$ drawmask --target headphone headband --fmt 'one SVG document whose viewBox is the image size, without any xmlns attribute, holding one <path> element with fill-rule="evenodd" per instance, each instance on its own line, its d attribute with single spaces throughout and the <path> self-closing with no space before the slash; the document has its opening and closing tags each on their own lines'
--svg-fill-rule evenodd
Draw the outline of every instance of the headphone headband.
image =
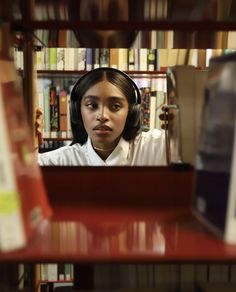
<svg viewBox="0 0 236 292">
<path fill-rule="evenodd" d="M 110 67 L 98 67 L 100 68 L 93 69 L 90 71 L 89 71 L 80 77 L 80 78 L 75 84 L 73 88 L 71 93 L 71 97 L 75 96 L 74 95 L 74 91 L 75 91 L 77 86 L 80 82 L 86 78 L 91 74 L 96 71 L 111 71 L 116 72 L 120 74 L 126 78 L 129 82 L 133 88 L 135 93 L 135 104 L 141 104 L 141 95 L 139 89 L 136 84 L 130 76 L 124 72 L 118 69 Z"/>
</svg>

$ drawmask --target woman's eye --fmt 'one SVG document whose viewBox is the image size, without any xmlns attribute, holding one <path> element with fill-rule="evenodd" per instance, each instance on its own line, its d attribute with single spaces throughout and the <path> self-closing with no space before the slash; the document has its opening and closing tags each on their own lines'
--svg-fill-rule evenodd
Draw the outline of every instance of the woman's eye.
<svg viewBox="0 0 236 292">
<path fill-rule="evenodd" d="M 121 109 L 121 105 L 116 103 L 117 104 L 112 104 L 112 109 L 115 111 L 117 111 Z"/>
<path fill-rule="evenodd" d="M 90 109 L 96 109 L 97 108 L 97 104 L 95 103 L 90 102 L 86 104 L 86 107 Z"/>
</svg>

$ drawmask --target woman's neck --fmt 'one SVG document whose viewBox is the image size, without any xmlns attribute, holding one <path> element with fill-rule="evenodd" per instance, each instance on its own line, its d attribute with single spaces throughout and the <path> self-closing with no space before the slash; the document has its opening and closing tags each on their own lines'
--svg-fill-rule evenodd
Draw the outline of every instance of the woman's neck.
<svg viewBox="0 0 236 292">
<path fill-rule="evenodd" d="M 115 148 L 106 150 L 104 149 L 100 149 L 96 147 L 96 148 L 94 147 L 95 152 L 105 161 L 113 151 L 114 149 Z"/>
<path fill-rule="evenodd" d="M 93 148 L 98 155 L 105 161 L 113 151 L 116 147 L 119 141 L 120 140 L 116 141 L 113 145 L 96 145 L 98 146 L 93 145 Z"/>
</svg>

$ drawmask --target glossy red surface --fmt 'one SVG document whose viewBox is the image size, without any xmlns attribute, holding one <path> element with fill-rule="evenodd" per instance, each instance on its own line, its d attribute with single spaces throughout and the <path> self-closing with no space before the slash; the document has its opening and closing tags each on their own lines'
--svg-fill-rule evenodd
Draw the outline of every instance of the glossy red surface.
<svg viewBox="0 0 236 292">
<path fill-rule="evenodd" d="M 67 208 L 59 206 L 54 208 L 54 216 L 51 221 L 41 225 L 37 235 L 32 239 L 27 248 L 12 253 L 0 254 L 1 261 L 30 261 L 39 262 L 46 261 L 97 262 L 162 262 L 170 261 L 178 262 L 207 261 L 205 262 L 223 261 L 227 262 L 236 261 L 236 245 L 229 245 L 224 243 L 206 230 L 203 225 L 194 218 L 188 208 L 175 208 L 157 209 L 101 208 L 83 208 L 73 207 Z"/>
<path fill-rule="evenodd" d="M 192 169 L 185 169 L 177 167 L 150 167 L 132 168 L 128 167 L 106 168 L 95 167 L 91 168 L 53 167 L 43 168 L 43 175 L 49 199 L 53 209 L 53 216 L 50 222 L 44 222 L 26 248 L 10 253 L 0 253 L 0 261 L 39 262 L 45 261 L 90 262 L 94 263 L 109 262 L 131 262 L 135 263 L 144 262 L 203 262 L 236 262 L 236 245 L 228 245 L 207 230 L 192 214 L 190 209 L 194 178 L 194 173 Z"/>
</svg>

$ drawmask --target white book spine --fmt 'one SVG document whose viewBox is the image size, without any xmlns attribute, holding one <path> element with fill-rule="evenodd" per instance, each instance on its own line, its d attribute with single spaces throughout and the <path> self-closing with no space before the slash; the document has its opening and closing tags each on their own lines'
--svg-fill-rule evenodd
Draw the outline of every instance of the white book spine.
<svg viewBox="0 0 236 292">
<path fill-rule="evenodd" d="M 139 67 L 140 71 L 147 71 L 148 65 L 148 50 L 145 48 L 141 48 L 139 51 Z"/>
<path fill-rule="evenodd" d="M 57 70 L 64 70 L 64 59 L 65 49 L 63 48 L 57 48 Z"/>
<path fill-rule="evenodd" d="M 49 263 L 47 267 L 48 269 L 48 281 L 57 281 L 58 279 L 58 265 L 55 263 Z"/>
<path fill-rule="evenodd" d="M 119 52 L 118 55 L 118 68 L 122 71 L 127 71 L 128 69 L 128 49 L 126 48 L 120 48 L 118 52 Z"/>
<path fill-rule="evenodd" d="M 70 119 L 70 94 L 68 94 L 67 101 L 67 138 L 72 138 L 71 122 Z"/>
<path fill-rule="evenodd" d="M 234 122 L 234 143 L 233 147 L 231 171 L 230 177 L 229 194 L 227 210 L 226 221 L 226 225 L 225 240 L 230 243 L 236 243 L 236 183 L 235 179 L 236 175 L 236 119 Z"/>
<path fill-rule="evenodd" d="M 80 70 L 85 70 L 86 64 L 86 49 L 84 48 L 78 48 L 77 50 L 76 48 L 77 54 L 77 68 L 80 72 Z"/>
</svg>

